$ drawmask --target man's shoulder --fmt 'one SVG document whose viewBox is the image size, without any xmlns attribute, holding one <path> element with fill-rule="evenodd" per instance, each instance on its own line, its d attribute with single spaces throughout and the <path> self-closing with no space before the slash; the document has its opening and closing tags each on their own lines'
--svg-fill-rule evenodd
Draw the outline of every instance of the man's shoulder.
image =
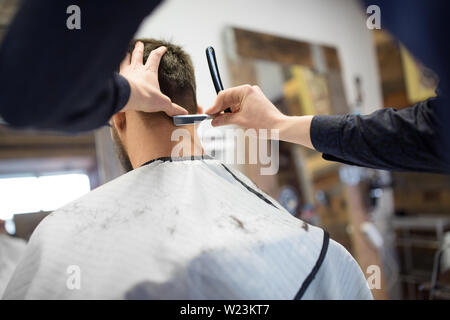
<svg viewBox="0 0 450 320">
<path fill-rule="evenodd" d="M 346 248 L 343 245 L 331 239 L 330 240 L 326 256 L 321 267 L 319 281 L 317 281 L 313 288 L 304 298 L 309 299 L 374 299 L 367 285 L 364 274 L 358 263 Z"/>
</svg>

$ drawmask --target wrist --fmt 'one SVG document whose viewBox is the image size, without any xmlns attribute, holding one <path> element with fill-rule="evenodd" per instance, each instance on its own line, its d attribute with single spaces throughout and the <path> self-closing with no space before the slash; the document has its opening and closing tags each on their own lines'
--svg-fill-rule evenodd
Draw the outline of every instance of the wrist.
<svg viewBox="0 0 450 320">
<path fill-rule="evenodd" d="M 311 123 L 313 116 L 308 115 L 306 116 L 285 116 L 281 123 L 280 130 L 279 134 L 280 140 L 298 144 L 311 148 L 313 148 L 310 137 L 310 133 Z"/>
<path fill-rule="evenodd" d="M 289 141 L 289 139 L 288 138 L 290 129 L 292 126 L 291 122 L 292 123 L 294 116 L 290 116 L 282 115 L 284 116 L 280 118 L 278 123 L 279 135 L 280 140 L 285 141 Z"/>
<path fill-rule="evenodd" d="M 280 132 L 285 129 L 286 126 L 289 121 L 290 116 L 285 115 L 281 113 L 274 117 L 267 127 L 269 128 L 267 129 L 278 129 Z"/>
</svg>

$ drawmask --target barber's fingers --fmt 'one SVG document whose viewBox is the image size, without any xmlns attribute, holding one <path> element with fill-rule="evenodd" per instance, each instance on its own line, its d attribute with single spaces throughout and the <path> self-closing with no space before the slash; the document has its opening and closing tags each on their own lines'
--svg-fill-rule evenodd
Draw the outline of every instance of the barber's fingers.
<svg viewBox="0 0 450 320">
<path fill-rule="evenodd" d="M 182 107 L 177 104 L 173 103 L 171 103 L 164 111 L 167 115 L 171 116 L 180 115 L 187 115 L 188 113 L 188 111 Z"/>
<path fill-rule="evenodd" d="M 122 61 L 120 65 L 120 70 L 122 70 L 126 67 L 130 65 L 130 55 L 128 52 L 125 57 Z"/>
<path fill-rule="evenodd" d="M 156 49 L 152 50 L 145 64 L 145 65 L 148 70 L 157 74 L 160 63 L 162 56 L 166 53 L 167 49 L 166 47 L 162 46 Z"/>
<path fill-rule="evenodd" d="M 131 57 L 131 65 L 135 66 L 138 65 L 143 65 L 143 64 L 144 44 L 142 42 L 138 41 L 137 41 L 133 50 Z"/>
<path fill-rule="evenodd" d="M 169 97 L 157 91 L 153 91 L 153 101 L 155 106 L 159 106 L 158 110 L 153 110 L 153 112 L 156 111 L 162 111 L 166 113 L 166 114 L 170 116 L 179 115 L 184 115 L 188 114 L 188 111 L 182 107 L 177 104 L 173 103 Z"/>
<path fill-rule="evenodd" d="M 240 116 L 239 114 L 229 113 L 225 113 L 215 116 L 211 123 L 214 127 L 218 126 L 229 125 L 233 124 L 236 125 L 240 125 Z"/>
<path fill-rule="evenodd" d="M 235 87 L 224 90 L 219 93 L 214 104 L 211 108 L 206 111 L 207 114 L 216 114 L 221 112 L 230 107 L 232 108 L 232 111 L 236 111 L 243 102 L 246 96 L 251 92 L 252 88 L 250 85 L 243 85 L 241 86 Z"/>
</svg>

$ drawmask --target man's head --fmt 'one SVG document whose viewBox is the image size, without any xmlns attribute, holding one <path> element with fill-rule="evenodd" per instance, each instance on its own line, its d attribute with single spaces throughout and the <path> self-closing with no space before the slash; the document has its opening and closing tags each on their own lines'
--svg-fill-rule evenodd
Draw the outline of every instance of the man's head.
<svg viewBox="0 0 450 320">
<path fill-rule="evenodd" d="M 164 46 L 168 49 L 161 59 L 158 71 L 158 79 L 161 92 L 170 98 L 172 102 L 184 107 L 191 114 L 195 114 L 199 112 L 196 97 L 196 87 L 194 70 L 192 62 L 189 56 L 180 47 L 165 41 L 150 39 L 136 39 L 129 44 L 128 53 L 131 55 L 137 41 L 143 42 L 144 46 L 143 63 L 145 64 L 152 50 Z M 147 113 L 135 111 L 128 111 L 124 112 L 120 112 L 114 116 L 111 122 L 112 126 L 112 136 L 119 158 L 125 170 L 129 171 L 133 169 L 130 152 L 133 152 L 132 144 L 141 143 L 152 141 L 165 140 L 169 139 L 169 141 L 162 141 L 169 145 L 170 140 L 170 136 L 166 136 L 175 128 L 172 123 L 172 119 L 163 112 L 151 113 Z M 145 135 L 146 140 L 142 139 L 142 135 Z M 145 147 L 149 147 L 146 143 Z"/>
<path fill-rule="evenodd" d="M 160 63 L 158 71 L 158 78 L 161 92 L 167 96 L 175 103 L 183 107 L 191 114 L 197 114 L 196 85 L 194 69 L 190 56 L 186 53 L 178 46 L 165 41 L 150 39 L 136 39 L 129 44 L 128 53 L 132 53 L 137 41 L 143 42 L 144 46 L 143 63 L 145 63 L 153 50 L 163 46 L 167 48 L 166 52 L 163 56 Z"/>
</svg>

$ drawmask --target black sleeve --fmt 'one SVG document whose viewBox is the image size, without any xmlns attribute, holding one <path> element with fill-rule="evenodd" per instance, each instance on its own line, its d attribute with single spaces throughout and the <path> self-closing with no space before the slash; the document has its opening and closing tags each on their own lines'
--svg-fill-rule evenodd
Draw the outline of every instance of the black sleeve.
<svg viewBox="0 0 450 320">
<path fill-rule="evenodd" d="M 439 75 L 440 81 L 439 85 L 440 99 L 432 102 L 434 115 L 440 122 L 440 138 L 439 145 L 434 144 L 432 148 L 448 160 L 442 164 L 448 168 L 450 161 L 450 132 L 449 128 L 450 122 L 450 47 L 447 41 L 441 39 L 448 39 L 448 21 L 447 17 L 450 10 L 450 1 L 446 0 L 425 1 L 421 0 L 395 1 L 389 0 L 364 0 L 366 6 L 373 5 L 378 5 L 380 9 L 382 29 L 387 29 L 410 50 L 413 55 Z M 428 166 L 427 171 L 443 172 L 438 167 L 431 171 L 432 166 L 437 164 L 436 161 L 431 161 Z M 411 162 L 414 168 L 418 168 L 418 163 Z M 422 162 L 420 167 L 426 165 Z M 420 146 L 422 141 L 417 141 Z M 433 153 L 428 156 L 433 158 Z M 406 162 L 410 158 L 405 158 Z"/>
<path fill-rule="evenodd" d="M 368 115 L 314 116 L 311 125 L 311 140 L 316 150 L 323 153 L 323 158 L 348 164 L 380 169 L 404 171 L 421 171 L 441 173 L 450 173 L 450 165 L 442 155 L 442 138 L 439 133 L 440 122 L 433 108 L 433 104 L 438 102 L 438 99 L 430 99 L 399 111 L 391 108 L 380 110 Z"/>
<path fill-rule="evenodd" d="M 127 103 L 131 89 L 126 79 L 114 72 L 125 55 L 128 44 L 143 19 L 159 4 L 160 0 L 107 1 L 77 0 L 38 0 L 25 0 L 10 27 L 0 49 L 0 114 L 8 124 L 19 127 L 32 127 L 42 129 L 53 129 L 74 132 L 94 129 L 105 124 L 110 117 Z M 66 25 L 67 18 L 71 15 L 66 12 L 69 5 L 78 5 L 81 10 L 81 29 L 69 30 Z"/>
</svg>

